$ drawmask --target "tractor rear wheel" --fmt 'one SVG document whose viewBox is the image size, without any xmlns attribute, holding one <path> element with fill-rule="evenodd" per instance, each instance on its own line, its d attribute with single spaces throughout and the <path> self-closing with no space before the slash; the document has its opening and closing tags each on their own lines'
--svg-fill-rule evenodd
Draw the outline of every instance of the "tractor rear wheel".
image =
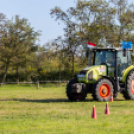
<svg viewBox="0 0 134 134">
<path fill-rule="evenodd" d="M 113 95 L 113 86 L 111 82 L 107 79 L 101 79 L 95 83 L 93 89 L 93 94 L 92 92 L 93 99 L 100 101 L 109 101 L 111 96 L 111 92 Z"/>
<path fill-rule="evenodd" d="M 128 95 L 126 90 L 124 90 L 121 92 L 126 100 L 130 100 L 130 97 Z"/>
<path fill-rule="evenodd" d="M 67 85 L 66 92 L 67 96 L 70 101 L 84 101 L 87 95 L 86 87 L 85 89 L 83 84 L 82 86 L 83 88 L 79 90 L 79 89 L 76 88 L 80 85 L 79 84 L 77 80 L 77 78 L 75 78 L 71 80 Z"/>
<path fill-rule="evenodd" d="M 134 71 L 133 71 L 128 75 L 126 85 L 126 91 L 123 92 L 123 94 L 125 98 L 125 99 L 129 99 L 134 100 Z"/>
</svg>

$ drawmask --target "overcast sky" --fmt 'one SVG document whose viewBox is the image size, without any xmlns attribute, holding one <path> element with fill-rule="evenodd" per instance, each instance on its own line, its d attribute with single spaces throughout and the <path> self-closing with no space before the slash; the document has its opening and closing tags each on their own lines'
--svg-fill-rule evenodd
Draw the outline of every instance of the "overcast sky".
<svg viewBox="0 0 134 134">
<path fill-rule="evenodd" d="M 8 17 L 6 18 L 10 19 L 16 15 L 18 15 L 22 18 L 27 18 L 31 24 L 32 27 L 34 27 L 35 31 L 40 30 L 42 31 L 42 34 L 40 38 L 40 44 L 43 45 L 47 42 L 50 41 L 60 35 L 62 36 L 63 34 L 63 28 L 64 26 L 61 21 L 60 24 L 53 18 L 51 18 L 50 13 L 50 9 L 55 8 L 53 7 L 58 6 L 65 11 L 70 7 L 74 7 L 75 5 L 75 1 L 77 0 L 0 0 L 0 6 L 1 4 L 0 13 L 3 13 Z M 134 3 L 134 0 L 128 0 L 129 3 Z"/>
</svg>

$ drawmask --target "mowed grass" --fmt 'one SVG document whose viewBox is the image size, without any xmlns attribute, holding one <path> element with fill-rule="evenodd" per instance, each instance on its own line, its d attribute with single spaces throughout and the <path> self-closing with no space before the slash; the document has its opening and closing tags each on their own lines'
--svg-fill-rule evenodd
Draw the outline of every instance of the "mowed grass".
<svg viewBox="0 0 134 134">
<path fill-rule="evenodd" d="M 134 134 L 134 101 L 125 101 L 121 94 L 117 97 L 116 101 L 107 103 L 109 104 L 110 115 L 105 115 L 104 113 L 106 105 L 106 102 L 101 102 L 93 101 L 91 95 L 89 94 L 85 102 L 70 102 L 66 96 L 65 91 L 65 85 L 61 86 L 62 87 L 50 86 L 40 85 L 40 89 L 37 90 L 36 85 L 4 85 L 0 87 L 0 134 Z M 92 111 L 94 104 L 96 108 L 97 119 L 92 119 L 91 117 Z"/>
</svg>

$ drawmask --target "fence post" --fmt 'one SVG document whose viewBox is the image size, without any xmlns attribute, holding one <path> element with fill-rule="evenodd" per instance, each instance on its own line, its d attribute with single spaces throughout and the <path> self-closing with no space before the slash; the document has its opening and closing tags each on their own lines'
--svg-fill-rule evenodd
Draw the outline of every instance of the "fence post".
<svg viewBox="0 0 134 134">
<path fill-rule="evenodd" d="M 37 89 L 39 89 L 39 81 L 37 81 Z"/>
<path fill-rule="evenodd" d="M 59 82 L 59 86 L 61 86 L 61 79 Z"/>
</svg>

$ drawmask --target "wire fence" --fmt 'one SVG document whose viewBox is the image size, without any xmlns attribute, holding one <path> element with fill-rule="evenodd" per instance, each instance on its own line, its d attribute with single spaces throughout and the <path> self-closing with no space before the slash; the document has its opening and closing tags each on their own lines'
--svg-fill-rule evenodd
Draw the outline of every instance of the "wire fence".
<svg viewBox="0 0 134 134">
<path fill-rule="evenodd" d="M 66 84 L 70 81 L 68 80 L 46 80 L 48 81 L 43 81 L 29 82 L 10 82 L 0 83 L 0 86 L 8 84 L 36 84 L 37 85 L 37 89 L 39 89 L 40 85 L 40 84 L 44 84 L 51 83 L 49 84 L 56 83 L 54 84 L 58 83 L 59 87 L 62 83 L 66 83 Z"/>
</svg>

